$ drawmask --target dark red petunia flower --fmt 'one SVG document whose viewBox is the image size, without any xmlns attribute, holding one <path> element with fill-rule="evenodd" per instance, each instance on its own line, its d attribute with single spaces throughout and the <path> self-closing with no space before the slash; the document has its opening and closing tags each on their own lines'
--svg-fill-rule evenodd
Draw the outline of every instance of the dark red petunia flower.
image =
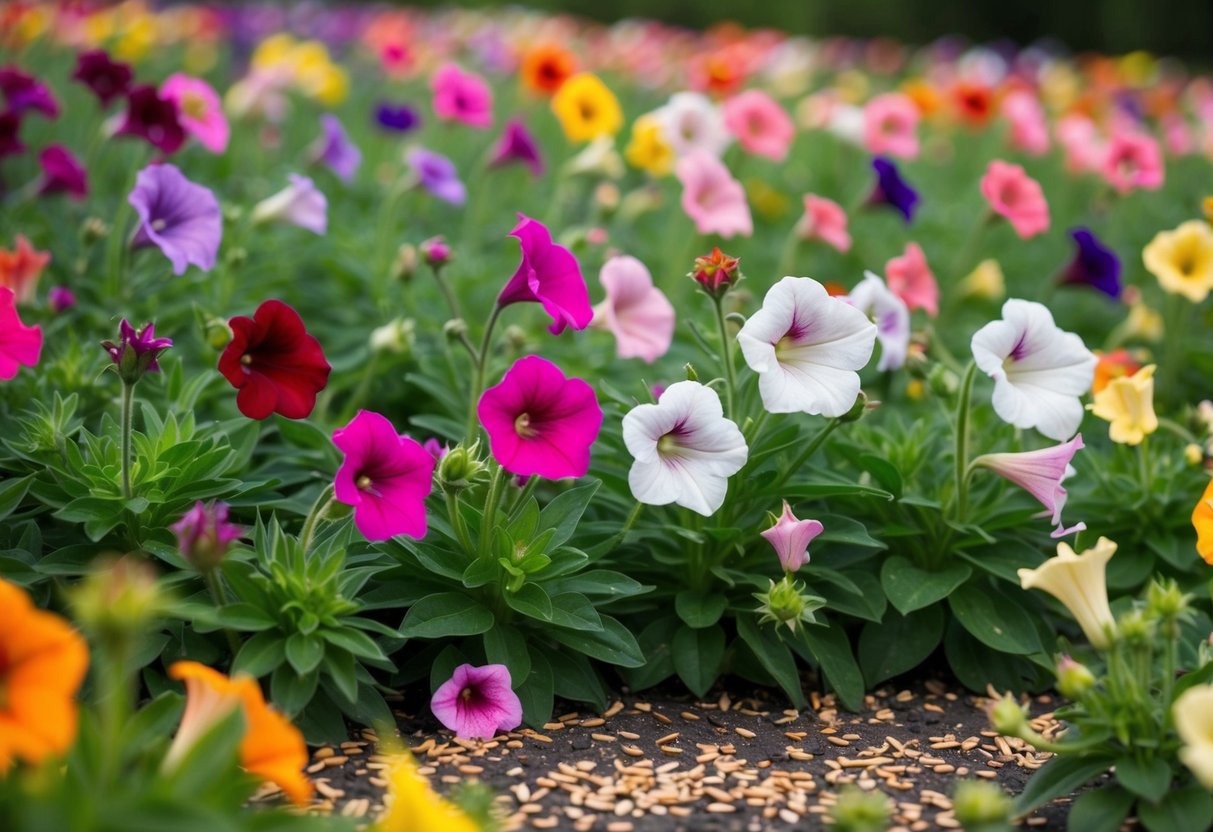
<svg viewBox="0 0 1213 832">
<path fill-rule="evenodd" d="M 102 49 L 84 51 L 78 55 L 76 67 L 71 77 L 88 87 L 97 97 L 103 107 L 108 107 L 112 100 L 125 96 L 129 91 L 133 76 L 131 68 L 128 64 L 115 61 Z"/>
<path fill-rule="evenodd" d="M 21 118 L 16 112 L 2 112 L 0 116 L 0 158 L 11 155 L 20 155 L 26 148 L 25 144 L 20 140 L 19 133 L 21 125 Z"/>
<path fill-rule="evenodd" d="M 162 97 L 154 86 L 143 85 L 132 88 L 128 96 L 127 110 L 123 121 L 116 134 L 141 137 L 164 154 L 173 154 L 185 143 L 186 133 L 179 119 L 177 105 L 172 101 Z"/>
<path fill-rule="evenodd" d="M 242 414 L 251 419 L 264 419 L 276 412 L 289 419 L 305 419 L 313 410 L 317 394 L 325 388 L 331 369 L 316 338 L 307 333 L 302 319 L 292 307 L 273 298 L 261 304 L 252 318 L 237 316 L 228 321 L 234 336 L 219 358 L 218 369 L 238 391 L 237 405 Z"/>
</svg>

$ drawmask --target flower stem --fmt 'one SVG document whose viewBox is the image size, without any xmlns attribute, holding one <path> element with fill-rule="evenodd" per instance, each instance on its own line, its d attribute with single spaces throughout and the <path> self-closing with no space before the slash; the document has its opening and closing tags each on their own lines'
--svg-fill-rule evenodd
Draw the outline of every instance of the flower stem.
<svg viewBox="0 0 1213 832">
<path fill-rule="evenodd" d="M 453 318 L 458 319 L 462 317 L 459 303 L 449 284 L 442 274 L 442 267 L 432 267 L 431 270 L 434 277 L 435 281 L 443 295 Z"/>
<path fill-rule="evenodd" d="M 305 520 L 299 539 L 300 543 L 299 554 L 305 557 L 310 548 L 320 516 L 333 499 L 333 487 L 329 485 L 322 489 Z"/>
<path fill-rule="evenodd" d="M 1143 492 L 1147 494 L 1151 492 L 1152 469 L 1151 460 L 1149 452 L 1149 436 L 1143 438 L 1137 449 L 1139 461 L 1139 467 Z"/>
<path fill-rule="evenodd" d="M 726 397 L 727 407 L 726 414 L 736 422 L 735 405 L 735 396 L 736 382 L 731 339 L 729 337 L 726 320 L 724 315 L 722 298 L 718 295 L 713 295 L 713 300 L 719 334 L 721 341 L 721 356 L 724 367 L 724 373 L 726 384 Z"/>
<path fill-rule="evenodd" d="M 483 392 L 484 379 L 489 349 L 493 332 L 502 308 L 501 304 L 496 304 L 486 324 L 480 346 L 475 357 L 473 383 L 470 389 L 469 407 L 465 437 L 466 443 L 470 445 L 476 433 L 477 421 L 477 407 L 480 397 Z"/>
<path fill-rule="evenodd" d="M 504 479 L 504 469 L 499 466 L 496 466 L 488 488 L 482 518 L 479 542 L 479 555 L 484 558 L 490 550 L 492 534 L 496 517 L 497 507 L 500 497 L 501 486 Z"/>
<path fill-rule="evenodd" d="M 643 510 L 645 504 L 638 501 L 633 509 L 632 509 L 619 533 L 621 535 L 625 534 L 633 528 Z"/>
<path fill-rule="evenodd" d="M 217 611 L 227 605 L 227 601 L 218 574 L 218 568 L 209 568 L 200 571 Z M 222 628 L 228 643 L 232 659 L 236 656 L 242 645 L 236 633 L 232 629 Z"/>
<path fill-rule="evenodd" d="M 458 496 L 453 492 L 447 491 L 445 499 L 451 524 L 460 544 L 469 556 L 475 556 L 477 550 L 473 545 L 465 522 L 462 514 Z"/>
<path fill-rule="evenodd" d="M 124 500 L 129 500 L 134 496 L 132 484 L 132 445 L 134 389 L 134 383 L 124 382 L 123 387 L 121 417 L 121 456 L 122 492 Z"/>
<path fill-rule="evenodd" d="M 956 493 L 955 500 L 955 522 L 963 524 L 967 509 L 969 434 L 969 423 L 971 404 L 971 395 L 976 373 L 976 363 L 970 363 L 963 378 L 958 396 L 956 416 L 955 457 L 954 461 Z"/>
</svg>

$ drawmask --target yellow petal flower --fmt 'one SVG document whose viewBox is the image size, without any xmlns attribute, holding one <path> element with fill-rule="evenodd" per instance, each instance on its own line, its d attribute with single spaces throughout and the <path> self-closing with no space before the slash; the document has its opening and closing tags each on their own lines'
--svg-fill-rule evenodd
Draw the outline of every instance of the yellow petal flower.
<svg viewBox="0 0 1213 832">
<path fill-rule="evenodd" d="M 374 832 L 479 832 L 478 825 L 457 807 L 433 791 L 426 777 L 418 773 L 416 764 L 411 756 L 405 753 L 396 760 L 391 770 L 386 813 L 373 828 Z"/>
<path fill-rule="evenodd" d="M 1179 752 L 1180 759 L 1192 772 L 1205 788 L 1213 789 L 1213 685 L 1197 685 L 1187 690 L 1176 699 L 1171 710 L 1176 730 L 1183 744 Z"/>
<path fill-rule="evenodd" d="M 666 176 L 672 171 L 675 159 L 673 149 L 665 139 L 660 122 L 651 115 L 645 115 L 636 119 L 633 125 L 630 141 L 624 151 L 626 159 L 632 166 L 645 171 L 656 177 Z"/>
<path fill-rule="evenodd" d="M 1197 532 L 1197 551 L 1206 562 L 1213 566 L 1213 481 L 1211 481 L 1196 506 L 1192 514 L 1191 520 Z"/>
<path fill-rule="evenodd" d="M 1153 408 L 1154 376 L 1156 365 L 1147 365 L 1131 375 L 1111 379 L 1094 397 L 1094 403 L 1089 407 L 1095 415 L 1110 423 L 1110 438 L 1120 444 L 1138 445 L 1150 434 L 1157 430 L 1159 424 Z"/>
<path fill-rule="evenodd" d="M 1143 251 L 1143 260 L 1146 267 L 1158 280 L 1161 287 L 1167 292 L 1182 295 L 1194 303 L 1202 303 L 1213 288 L 1213 228 L 1205 221 L 1191 220 L 1183 223 L 1174 230 L 1159 232 Z"/>
<path fill-rule="evenodd" d="M 960 286 L 961 296 L 981 298 L 991 300 L 999 300 L 1005 296 L 1005 280 L 1003 272 L 997 260 L 987 259 L 980 262 L 969 275 L 962 279 Z"/>
<path fill-rule="evenodd" d="M 1117 549 L 1117 544 L 1102 536 L 1094 547 L 1077 555 L 1067 543 L 1058 543 L 1057 554 L 1036 569 L 1019 569 L 1018 574 L 1023 589 L 1040 589 L 1054 596 L 1071 612 L 1091 644 L 1097 648 L 1106 648 L 1109 643 L 1109 634 L 1115 627 L 1107 595 L 1106 582 L 1106 565 Z"/>
<path fill-rule="evenodd" d="M 617 99 L 607 86 L 595 75 L 583 72 L 572 76 L 561 86 L 552 99 L 552 108 L 569 140 L 573 142 L 589 141 L 602 136 L 613 136 L 622 128 L 623 116 Z"/>
</svg>

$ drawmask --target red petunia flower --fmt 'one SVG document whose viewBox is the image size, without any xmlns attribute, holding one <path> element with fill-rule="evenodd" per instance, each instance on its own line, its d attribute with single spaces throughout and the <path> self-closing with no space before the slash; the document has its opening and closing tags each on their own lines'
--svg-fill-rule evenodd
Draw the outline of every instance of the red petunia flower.
<svg viewBox="0 0 1213 832">
<path fill-rule="evenodd" d="M 290 419 L 305 419 L 313 410 L 317 394 L 324 389 L 331 369 L 316 338 L 307 333 L 302 319 L 291 306 L 272 298 L 261 304 L 252 318 L 237 316 L 229 321 L 233 336 L 220 358 L 217 368 L 238 391 L 237 405 L 242 414 L 251 419 L 263 419 L 275 412 Z"/>
</svg>

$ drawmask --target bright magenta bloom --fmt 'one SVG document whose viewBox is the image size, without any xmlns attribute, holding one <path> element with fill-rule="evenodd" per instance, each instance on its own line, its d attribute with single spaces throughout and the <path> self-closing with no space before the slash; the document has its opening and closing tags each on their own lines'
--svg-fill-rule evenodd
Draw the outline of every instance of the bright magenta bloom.
<svg viewBox="0 0 1213 832">
<path fill-rule="evenodd" d="M 478 128 L 489 128 L 493 122 L 491 90 L 482 77 L 472 72 L 466 72 L 454 63 L 447 63 L 440 67 L 431 79 L 430 84 L 433 95 L 433 108 L 439 119 L 456 121 Z"/>
<path fill-rule="evenodd" d="M 553 242 L 549 230 L 541 223 L 519 213 L 519 222 L 509 234 L 521 241 L 522 259 L 515 273 L 499 295 L 497 302 L 501 307 L 518 302 L 539 302 L 554 321 L 548 330 L 553 334 L 559 335 L 568 325 L 575 330 L 585 329 L 591 322 L 593 314 L 586 285 L 576 258 L 568 249 Z"/>
<path fill-rule="evenodd" d="M 981 189 L 992 210 L 1007 219 L 1021 238 L 1027 239 L 1047 230 L 1050 223 L 1049 209 L 1040 185 L 1026 173 L 1022 167 L 999 160 L 992 160 L 981 182 Z"/>
<path fill-rule="evenodd" d="M 701 234 L 719 234 L 723 237 L 730 238 L 739 234 L 747 237 L 752 234 L 752 219 L 743 186 L 732 175 L 722 162 L 705 151 L 696 149 L 677 161 L 675 172 L 683 187 L 681 205 Z"/>
<path fill-rule="evenodd" d="M 795 125 L 780 104 L 763 91 L 752 88 L 726 101 L 723 106 L 723 117 L 725 126 L 738 140 L 743 149 L 749 153 L 779 161 L 784 161 L 795 136 Z"/>
<path fill-rule="evenodd" d="M 455 732 L 457 737 L 491 739 L 500 731 L 511 731 L 522 723 L 522 708 L 520 700 L 513 690 L 510 673 L 506 665 L 494 664 L 477 667 L 470 664 L 464 664 L 456 668 L 451 678 L 436 690 L 431 701 L 431 709 L 437 719 L 446 727 Z"/>
<path fill-rule="evenodd" d="M 903 301 L 910 310 L 923 309 L 932 317 L 938 316 L 939 287 L 920 246 L 915 242 L 909 242 L 902 255 L 889 260 L 885 268 L 885 275 L 888 287 Z"/>
<path fill-rule="evenodd" d="M 818 239 L 834 248 L 842 254 L 850 250 L 853 241 L 848 230 L 848 219 L 844 209 L 834 201 L 811 193 L 803 196 L 804 214 L 797 227 L 800 237 L 807 240 Z"/>
<path fill-rule="evenodd" d="M 22 323 L 15 308 L 15 294 L 10 288 L 0 287 L 0 380 L 11 380 L 18 371 L 20 365 L 34 367 L 39 361 L 43 340 L 40 326 L 27 326 Z"/>
<path fill-rule="evenodd" d="M 491 453 L 506 471 L 522 476 L 535 475 L 551 479 L 584 477 L 589 468 L 591 447 L 598 435 L 603 415 L 592 387 L 581 379 L 567 378 L 557 366 L 539 356 L 527 356 L 516 361 L 499 384 L 485 391 L 478 405 L 478 416 L 489 436 Z"/>
<path fill-rule="evenodd" d="M 212 153 L 221 154 L 226 150 L 230 135 L 230 128 L 219 96 L 211 86 L 201 79 L 177 73 L 168 77 L 160 87 L 161 97 L 176 103 L 180 125 Z"/>
<path fill-rule="evenodd" d="M 633 257 L 621 255 L 610 258 L 602 267 L 599 278 L 606 292 L 606 299 L 594 308 L 594 326 L 609 329 L 616 338 L 617 354 L 620 358 L 638 357 L 650 364 L 669 350 L 675 326 L 675 309 L 663 292 L 653 285 L 651 274 L 642 262 Z"/>
<path fill-rule="evenodd" d="M 1163 185 L 1164 175 L 1162 154 L 1158 142 L 1150 136 L 1137 132 L 1121 132 L 1112 136 L 1103 158 L 1101 170 L 1106 180 L 1120 193 L 1127 193 L 1135 188 L 1155 190 Z"/>
<path fill-rule="evenodd" d="M 785 572 L 793 572 L 809 562 L 808 546 L 824 529 L 823 524 L 816 520 L 801 520 L 795 517 L 788 502 L 784 499 L 782 512 L 774 526 L 760 533 L 774 548 Z"/>
<path fill-rule="evenodd" d="M 337 500 L 354 507 L 354 523 L 368 540 L 387 540 L 401 533 L 420 540 L 427 532 L 425 501 L 431 491 L 435 458 L 412 438 L 398 434 L 390 421 L 379 413 L 360 410 L 350 423 L 333 433 L 333 442 L 346 456 L 335 477 L 334 493 Z"/>
<path fill-rule="evenodd" d="M 900 93 L 886 93 L 871 99 L 863 109 L 863 140 L 866 148 L 872 155 L 890 155 L 908 159 L 915 159 L 919 152 L 919 141 L 917 132 L 920 115 L 917 107 L 907 95 Z"/>
<path fill-rule="evenodd" d="M 972 466 L 986 467 L 1024 489 L 1043 504 L 1051 514 L 1051 519 L 1056 528 L 1051 536 L 1057 538 L 1087 528 L 1083 522 L 1066 529 L 1060 518 L 1067 496 L 1066 489 L 1061 485 L 1071 461 L 1078 450 L 1084 447 L 1080 433 L 1068 441 L 1052 447 L 1027 452 L 986 454 L 974 460 Z"/>
</svg>

